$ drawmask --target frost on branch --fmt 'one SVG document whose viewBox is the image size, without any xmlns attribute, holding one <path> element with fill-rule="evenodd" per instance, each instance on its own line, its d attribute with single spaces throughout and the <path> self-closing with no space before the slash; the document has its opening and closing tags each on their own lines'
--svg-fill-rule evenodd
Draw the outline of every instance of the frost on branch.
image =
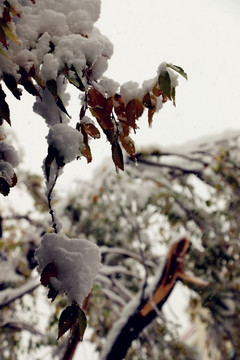
<svg viewBox="0 0 240 360">
<path fill-rule="evenodd" d="M 62 234 L 45 234 L 42 239 L 41 245 L 35 252 L 38 263 L 38 272 L 41 274 L 48 265 L 48 272 L 45 272 L 45 280 L 48 276 L 47 284 L 51 284 L 55 291 L 61 294 L 66 294 L 68 301 L 77 303 L 81 308 L 85 298 L 87 297 L 91 290 L 93 281 L 100 267 L 100 251 L 96 245 L 85 239 L 70 239 L 66 236 Z M 45 283 L 44 279 L 41 280 Z"/>
</svg>

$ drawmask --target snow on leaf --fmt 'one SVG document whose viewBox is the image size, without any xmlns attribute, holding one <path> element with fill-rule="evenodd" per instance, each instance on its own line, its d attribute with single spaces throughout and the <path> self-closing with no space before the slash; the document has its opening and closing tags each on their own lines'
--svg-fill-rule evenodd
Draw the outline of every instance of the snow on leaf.
<svg viewBox="0 0 240 360">
<path fill-rule="evenodd" d="M 64 334 L 73 327 L 76 323 L 78 319 L 79 315 L 79 307 L 77 304 L 73 303 L 72 305 L 66 307 L 62 312 L 59 319 L 58 328 L 58 335 L 57 340 Z"/>
<path fill-rule="evenodd" d="M 187 74 L 185 72 L 181 67 L 171 64 L 166 64 L 166 67 L 168 67 L 177 72 L 187 80 L 188 80 Z"/>
<path fill-rule="evenodd" d="M 10 126 L 11 124 L 10 117 L 10 113 L 8 105 L 5 100 L 6 95 L 2 89 L 1 84 L 0 87 L 0 118 L 1 118 L 7 121 Z"/>
<path fill-rule="evenodd" d="M 5 178 L 1 177 L 0 178 L 0 193 L 5 196 L 7 196 L 9 194 L 10 188 L 9 184 L 8 183 Z"/>
<path fill-rule="evenodd" d="M 112 144 L 112 157 L 115 165 L 123 171 L 124 171 L 124 164 L 122 150 L 117 140 L 115 139 Z"/>
<path fill-rule="evenodd" d="M 42 237 L 41 246 L 34 252 L 39 265 L 38 270 L 40 274 L 45 267 L 45 266 L 53 261 L 57 268 L 57 277 L 51 277 L 51 283 L 55 290 L 59 291 L 59 294 L 65 294 L 71 304 L 73 301 L 81 306 L 82 306 L 84 300 L 91 290 L 94 279 L 99 270 L 101 258 L 99 248 L 93 243 L 85 239 L 79 239 L 69 238 L 63 234 L 47 233 Z"/>
</svg>

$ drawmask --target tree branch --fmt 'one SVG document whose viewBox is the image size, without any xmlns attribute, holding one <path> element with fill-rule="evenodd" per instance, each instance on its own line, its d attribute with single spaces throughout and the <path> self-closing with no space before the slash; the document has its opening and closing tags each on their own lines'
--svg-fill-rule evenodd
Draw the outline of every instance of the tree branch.
<svg viewBox="0 0 240 360">
<path fill-rule="evenodd" d="M 40 284 L 39 280 L 37 279 L 32 279 L 15 289 L 7 289 L 0 292 L 0 309 L 1 309 L 6 306 L 7 306 L 14 301 L 22 297 L 26 294 L 31 292 L 37 288 Z"/>
<path fill-rule="evenodd" d="M 163 305 L 166 301 L 178 280 L 183 280 L 196 282 L 197 280 L 188 276 L 182 272 L 182 266 L 184 258 L 190 246 L 190 241 L 185 238 L 183 238 L 171 246 L 165 265 L 162 272 L 158 277 L 155 285 L 151 292 L 148 290 L 148 295 L 142 300 L 142 290 L 138 295 L 125 309 L 120 318 L 113 327 L 106 342 L 106 346 L 102 353 L 101 360 L 120 360 L 124 359 L 127 352 L 130 347 L 133 340 L 136 339 L 146 326 L 150 324 L 157 316 Z M 198 282 L 198 285 L 207 285 L 204 283 Z"/>
</svg>

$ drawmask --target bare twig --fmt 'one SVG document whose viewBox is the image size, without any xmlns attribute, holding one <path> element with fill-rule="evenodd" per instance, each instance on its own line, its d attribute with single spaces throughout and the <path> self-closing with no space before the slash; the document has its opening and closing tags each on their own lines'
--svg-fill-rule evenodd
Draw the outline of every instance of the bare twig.
<svg viewBox="0 0 240 360">
<path fill-rule="evenodd" d="M 51 216 L 52 222 L 52 226 L 56 234 L 58 233 L 57 224 L 54 214 L 54 211 L 52 207 L 52 200 L 51 196 L 54 188 L 56 184 L 59 174 L 59 168 L 57 167 L 56 173 L 52 185 L 49 190 L 47 196 L 48 202 L 49 212 Z"/>
</svg>

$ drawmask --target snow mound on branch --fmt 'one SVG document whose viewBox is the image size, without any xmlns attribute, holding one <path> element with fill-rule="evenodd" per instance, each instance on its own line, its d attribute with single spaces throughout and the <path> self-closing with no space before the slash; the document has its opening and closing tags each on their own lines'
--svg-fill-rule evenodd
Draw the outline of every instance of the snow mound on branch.
<svg viewBox="0 0 240 360">
<path fill-rule="evenodd" d="M 75 301 L 81 306 L 85 298 L 91 291 L 93 281 L 100 268 L 100 261 L 101 257 L 99 248 L 96 245 L 85 239 L 71 239 L 62 234 L 54 234 L 50 233 L 43 236 L 40 247 L 34 252 L 39 265 L 37 270 L 40 274 L 49 263 L 54 263 L 57 269 L 57 276 L 49 278 L 52 285 L 57 292 L 66 294 L 70 302 Z"/>
<path fill-rule="evenodd" d="M 18 156 L 16 150 L 11 145 L 7 144 L 7 142 L 3 140 L 4 141 L 0 141 L 0 177 L 3 177 L 11 187 L 14 175 L 14 170 L 13 168 L 17 166 L 19 162 Z"/>
<path fill-rule="evenodd" d="M 70 162 L 76 158 L 81 155 L 80 150 L 82 143 L 82 134 L 77 130 L 66 124 L 60 123 L 55 125 L 50 128 L 49 133 L 47 137 L 48 144 L 51 145 L 58 150 L 60 157 L 63 157 L 65 163 Z"/>
</svg>

